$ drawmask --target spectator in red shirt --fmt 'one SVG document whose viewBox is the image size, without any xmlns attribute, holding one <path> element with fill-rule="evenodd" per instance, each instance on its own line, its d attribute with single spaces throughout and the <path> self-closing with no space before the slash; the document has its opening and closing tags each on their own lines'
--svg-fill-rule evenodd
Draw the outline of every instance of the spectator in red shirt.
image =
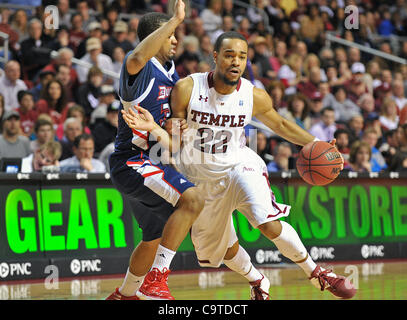
<svg viewBox="0 0 407 320">
<path fill-rule="evenodd" d="M 46 86 L 42 94 L 42 98 L 36 103 L 35 107 L 39 114 L 46 113 L 50 115 L 53 122 L 56 127 L 65 120 L 68 107 L 66 100 L 66 94 L 63 86 L 61 82 L 56 79 L 52 79 Z"/>
<path fill-rule="evenodd" d="M 319 66 L 315 66 L 310 69 L 309 75 L 309 79 L 307 81 L 301 82 L 297 85 L 297 89 L 306 96 L 311 99 L 318 90 L 319 83 L 321 82 L 321 71 Z"/>
<path fill-rule="evenodd" d="M 32 93 L 28 91 L 23 90 L 18 92 L 17 96 L 19 104 L 17 111 L 20 115 L 20 126 L 24 135 L 29 138 L 33 132 L 35 121 L 37 120 L 38 114 L 36 110 L 34 110 L 34 101 Z"/>
<path fill-rule="evenodd" d="M 348 165 L 350 149 L 349 145 L 350 139 L 350 135 L 349 131 L 343 128 L 341 128 L 336 130 L 334 134 L 334 138 L 336 139 L 336 146 L 338 150 L 342 155 L 344 160 L 344 166 Z"/>
<path fill-rule="evenodd" d="M 80 43 L 87 37 L 87 33 L 83 30 L 83 18 L 81 14 L 77 13 L 72 15 L 71 20 L 71 26 L 72 26 L 69 32 L 70 45 L 73 49 L 75 53 Z"/>
</svg>

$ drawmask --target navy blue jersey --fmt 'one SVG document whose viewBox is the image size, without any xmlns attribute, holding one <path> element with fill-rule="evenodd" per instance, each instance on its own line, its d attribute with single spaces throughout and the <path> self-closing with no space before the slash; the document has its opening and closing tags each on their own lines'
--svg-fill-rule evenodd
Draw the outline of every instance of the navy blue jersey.
<svg viewBox="0 0 407 320">
<path fill-rule="evenodd" d="M 126 63 L 128 57 L 130 53 L 128 53 L 124 60 L 120 75 L 120 85 L 119 94 L 121 103 L 118 116 L 118 130 L 115 142 L 115 153 L 127 153 L 131 157 L 140 154 L 142 151 L 148 153 L 149 149 L 157 142 L 149 139 L 149 133 L 145 131 L 130 129 L 123 119 L 120 110 L 124 108 L 126 109 L 138 105 L 148 110 L 153 116 L 156 122 L 163 127 L 165 120 L 171 116 L 171 112 L 169 104 L 169 98 L 172 88 L 179 79 L 173 61 L 167 63 L 166 66 L 161 65 L 155 57 L 151 58 L 137 75 L 131 75 L 127 72 Z"/>
</svg>

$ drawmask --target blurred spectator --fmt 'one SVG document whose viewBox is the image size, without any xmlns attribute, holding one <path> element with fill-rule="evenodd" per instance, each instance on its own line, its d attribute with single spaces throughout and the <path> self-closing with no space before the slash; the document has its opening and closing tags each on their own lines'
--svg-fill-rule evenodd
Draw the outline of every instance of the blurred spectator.
<svg viewBox="0 0 407 320">
<path fill-rule="evenodd" d="M 181 79 L 193 73 L 197 72 L 197 69 L 199 61 L 199 57 L 196 53 L 188 52 L 190 51 L 185 51 L 179 58 L 177 64 L 176 70 L 178 74 Z"/>
<path fill-rule="evenodd" d="M 66 98 L 66 93 L 62 84 L 59 80 L 55 79 L 51 79 L 44 88 L 41 95 L 41 99 L 35 104 L 35 108 L 39 114 L 41 113 L 45 113 L 50 115 L 55 126 L 57 126 L 61 123 L 63 123 L 66 117 L 66 113 L 68 108 L 68 104 Z"/>
<path fill-rule="evenodd" d="M 212 36 L 212 35 L 216 30 L 221 29 L 222 25 L 222 15 L 221 17 L 222 9 L 222 0 L 209 0 L 207 8 L 203 9 L 200 15 L 201 18 L 203 23 L 203 27 L 206 33 L 210 36 Z"/>
<path fill-rule="evenodd" d="M 37 102 L 41 97 L 41 93 L 48 82 L 52 80 L 55 76 L 56 75 L 54 71 L 50 70 L 45 70 L 43 69 L 39 74 L 39 81 L 35 86 L 28 90 L 33 96 L 34 102 Z"/>
<path fill-rule="evenodd" d="M 69 0 L 58 0 L 57 5 L 59 17 L 59 24 L 62 26 L 66 26 L 67 28 L 70 24 L 71 16 L 69 4 Z"/>
<path fill-rule="evenodd" d="M 6 63 L 4 70 L 4 75 L 0 79 L 0 93 L 4 98 L 4 106 L 6 111 L 11 110 L 17 108 L 19 104 L 17 96 L 18 92 L 22 90 L 27 90 L 26 84 L 20 79 L 21 71 L 20 65 L 16 60 L 11 60 Z"/>
<path fill-rule="evenodd" d="M 269 58 L 270 63 L 273 70 L 278 73 L 282 65 L 286 63 L 287 54 L 288 54 L 287 48 L 287 44 L 283 41 L 277 41 L 276 45 L 275 46 L 275 51 L 273 56 L 272 54 Z"/>
<path fill-rule="evenodd" d="M 18 92 L 18 96 L 19 106 L 16 111 L 20 114 L 20 123 L 22 134 L 29 138 L 33 132 L 35 123 L 36 119 L 37 121 L 38 114 L 36 110 L 34 110 L 34 102 L 33 95 L 28 91 L 23 90 Z"/>
<path fill-rule="evenodd" d="M 79 119 L 75 118 L 67 118 L 64 123 L 64 135 L 62 139 L 60 141 L 62 148 L 62 154 L 60 160 L 64 160 L 65 159 L 73 156 L 73 143 L 76 137 L 82 134 L 83 132 L 83 128 L 82 124 Z"/>
<path fill-rule="evenodd" d="M 50 54 L 51 50 L 47 46 L 51 39 L 51 38 L 43 33 L 43 24 L 39 19 L 35 18 L 30 20 L 28 28 L 30 37 L 25 40 L 21 42 L 21 50 L 20 48 L 23 75 L 24 79 L 32 81 L 42 68 L 48 64 L 50 60 Z"/>
<path fill-rule="evenodd" d="M 397 149 L 399 145 L 398 140 L 398 130 L 396 129 L 392 129 L 394 130 L 389 130 L 384 133 L 384 141 L 380 147 L 379 150 L 382 154 L 385 160 L 387 166 L 390 166 L 392 160 L 394 155 L 396 154 Z"/>
<path fill-rule="evenodd" d="M 63 86 L 64 90 L 66 94 L 66 98 L 67 102 L 74 102 L 77 96 L 77 92 L 78 88 L 77 83 L 74 83 L 71 78 L 70 68 L 67 66 L 62 64 L 58 66 L 57 67 L 57 72 L 55 78 L 56 79 L 60 81 Z"/>
<path fill-rule="evenodd" d="M 25 173 L 38 172 L 42 172 L 43 169 L 53 167 L 53 170 L 59 171 L 59 160 L 62 150 L 60 143 L 56 141 L 48 141 L 42 145 L 35 151 L 26 157 L 22 159 L 21 172 Z M 58 169 L 55 169 L 56 166 Z"/>
<path fill-rule="evenodd" d="M 0 158 L 24 158 L 30 154 L 30 144 L 28 138 L 20 134 L 21 131 L 20 126 L 20 117 L 18 112 L 13 110 L 9 110 L 11 111 L 6 111 L 3 117 L 3 128 L 2 135 L 0 135 Z"/>
<path fill-rule="evenodd" d="M 321 112 L 321 121 L 313 125 L 310 129 L 310 133 L 319 139 L 323 141 L 330 141 L 334 138 L 334 134 L 337 129 L 337 127 L 335 121 L 335 112 L 333 108 L 331 107 L 325 107 Z"/>
<path fill-rule="evenodd" d="M 277 110 L 283 109 L 286 107 L 286 103 L 283 99 L 284 97 L 285 87 L 283 83 L 280 81 L 276 80 L 270 82 L 267 87 L 267 91 L 270 96 L 272 99 L 273 103 L 273 107 Z"/>
<path fill-rule="evenodd" d="M 375 111 L 375 103 L 374 98 L 371 93 L 366 93 L 362 95 L 357 102 L 357 104 L 360 108 L 360 112 L 363 116 L 365 120 L 366 119 L 374 114 L 376 114 Z"/>
<path fill-rule="evenodd" d="M 260 78 L 273 79 L 275 78 L 277 74 L 272 67 L 269 59 L 270 55 L 269 48 L 269 44 L 266 38 L 261 36 L 257 36 L 254 41 L 254 46 L 255 54 L 252 63 L 256 64 L 258 68 Z"/>
<path fill-rule="evenodd" d="M 282 114 L 285 118 L 296 123 L 298 125 L 305 130 L 309 131 L 311 127 L 311 119 L 308 114 L 309 112 L 309 103 L 307 98 L 301 93 L 296 93 L 298 94 L 293 95 L 288 102 L 287 112 Z"/>
<path fill-rule="evenodd" d="M 86 48 L 86 44 L 88 39 L 93 38 L 98 38 L 102 43 L 103 41 L 103 36 L 101 23 L 95 21 L 91 23 L 90 23 L 88 27 L 88 33 L 86 38 L 81 41 L 76 51 L 75 57 L 79 59 L 81 58 L 87 53 Z"/>
<path fill-rule="evenodd" d="M 213 56 L 213 52 L 214 48 L 209 36 L 207 35 L 203 35 L 200 40 L 200 46 L 197 48 L 199 49 L 200 61 L 201 62 L 203 61 L 208 63 L 210 67 L 210 69 L 214 69 L 215 65 Z"/>
<path fill-rule="evenodd" d="M 123 63 L 125 57 L 125 53 L 123 49 L 120 47 L 115 47 L 113 51 L 113 56 L 112 60 L 113 64 L 113 71 L 117 73 L 118 74 L 120 74 Z M 120 80 L 119 79 L 115 79 L 114 82 L 114 87 L 116 91 L 119 91 L 119 84 Z"/>
<path fill-rule="evenodd" d="M 83 18 L 81 14 L 79 13 L 74 13 L 71 17 L 71 21 L 69 33 L 69 44 L 72 49 L 73 49 L 74 53 L 76 53 L 78 47 L 83 40 L 87 37 L 87 33 L 84 31 L 83 26 Z"/>
<path fill-rule="evenodd" d="M 393 99 L 396 103 L 398 108 L 398 112 L 400 112 L 403 108 L 403 107 L 407 105 L 407 99 L 405 96 L 403 80 L 393 80 L 392 87 L 393 96 L 392 97 Z"/>
<path fill-rule="evenodd" d="M 95 154 L 99 155 L 100 153 L 109 143 L 114 142 L 117 133 L 118 121 L 118 115 L 119 105 L 114 103 L 108 105 L 106 115 L 106 117 L 103 121 L 99 121 L 92 130 L 92 134 L 94 138 L 95 142 Z"/>
<path fill-rule="evenodd" d="M 86 124 L 86 120 L 84 108 L 78 104 L 74 104 L 68 109 L 67 113 L 66 118 L 74 118 L 78 119 L 81 123 L 82 124 L 83 132 L 86 133 L 91 134 L 91 130 L 89 128 Z M 58 140 L 62 140 L 64 135 L 64 123 L 61 123 L 56 130 L 56 136 Z"/>
<path fill-rule="evenodd" d="M 249 40 L 250 36 L 251 36 L 250 29 L 250 22 L 248 18 L 243 16 L 238 25 L 238 27 L 237 31 L 241 34 L 247 39 L 245 40 Z"/>
<path fill-rule="evenodd" d="M 267 165 L 273 158 L 271 154 L 270 155 L 269 145 L 267 137 L 263 132 L 259 131 L 257 131 L 256 138 L 256 151 L 257 153 Z"/>
<path fill-rule="evenodd" d="M 11 56 L 14 56 L 17 51 L 18 51 L 19 47 L 18 40 L 19 42 L 19 36 L 17 32 L 10 26 L 10 17 L 11 13 L 10 9 L 6 8 L 0 8 L 0 14 L 1 12 L 0 19 L 1 17 L 0 24 L 0 31 L 4 33 L 8 34 L 9 38 L 8 37 L 9 43 L 9 49 L 11 52 Z M 0 44 L 3 45 L 3 38 L 0 38 Z M 8 58 L 9 60 L 10 58 L 10 53 Z M 4 53 L 1 54 L 4 55 Z"/>
<path fill-rule="evenodd" d="M 403 124 L 397 128 L 397 134 L 398 146 L 395 154 L 391 160 L 390 166 L 389 167 L 389 171 L 405 171 L 407 168 L 407 124 Z"/>
<path fill-rule="evenodd" d="M 363 141 L 357 141 L 352 144 L 350 152 L 349 161 L 348 165 L 344 167 L 344 171 L 349 171 L 362 173 L 367 172 L 372 172 L 370 163 L 371 157 L 371 149 L 368 143 Z"/>
<path fill-rule="evenodd" d="M 114 26 L 117 21 L 118 21 L 119 17 L 119 10 L 116 5 L 111 4 L 106 10 L 105 12 L 105 16 L 107 21 L 107 29 L 103 31 L 110 35 L 113 33 Z"/>
<path fill-rule="evenodd" d="M 380 115 L 379 119 L 381 124 L 381 126 L 384 131 L 388 130 L 395 129 L 398 127 L 399 117 L 397 114 L 398 109 L 396 103 L 393 99 L 389 98 L 385 98 L 382 103 Z"/>
<path fill-rule="evenodd" d="M 301 76 L 302 60 L 300 56 L 296 54 L 291 54 L 288 58 L 286 63 L 280 68 L 277 75 L 278 79 L 282 81 L 286 87 L 285 94 L 290 95 L 296 93 L 296 87 L 299 82 L 303 80 Z"/>
<path fill-rule="evenodd" d="M 78 90 L 78 103 L 83 106 L 85 110 L 86 118 L 89 118 L 94 109 L 98 106 L 99 102 L 99 98 L 101 93 L 101 89 L 103 81 L 103 74 L 99 68 L 94 66 L 95 67 L 90 68 L 87 77 L 87 81 L 80 86 Z"/>
<path fill-rule="evenodd" d="M 289 171 L 289 165 L 290 159 L 292 156 L 292 152 L 290 144 L 286 142 L 282 142 L 276 146 L 273 151 L 273 155 L 274 157 L 273 161 L 269 162 L 267 166 L 267 168 L 268 172 L 272 172 Z"/>
<path fill-rule="evenodd" d="M 360 108 L 353 102 L 347 98 L 347 93 L 344 86 L 335 86 L 332 90 L 335 99 L 332 103 L 331 107 L 335 110 L 336 116 L 336 120 L 342 122 L 347 122 L 355 115 L 360 114 Z"/>
<path fill-rule="evenodd" d="M 56 37 L 51 40 L 47 45 L 47 47 L 54 51 L 57 51 L 62 48 L 70 48 L 69 37 L 69 29 L 65 26 L 60 26 L 58 30 L 56 32 Z"/>
<path fill-rule="evenodd" d="M 305 77 L 310 78 L 311 76 L 311 72 L 312 68 L 317 67 L 319 68 L 320 72 L 320 81 L 324 82 L 327 81 L 327 77 L 325 73 L 324 69 L 321 68 L 321 63 L 317 55 L 313 53 L 309 53 L 305 58 L 303 64 L 303 72 L 305 76 Z"/>
<path fill-rule="evenodd" d="M 236 30 L 235 29 L 234 20 L 234 16 L 230 15 L 224 15 L 222 19 L 222 28 L 215 31 L 214 31 L 210 37 L 211 42 L 214 44 L 219 36 L 225 32 L 232 31 Z"/>
<path fill-rule="evenodd" d="M 309 77 L 305 80 L 297 84 L 297 90 L 305 95 L 309 98 L 312 99 L 316 92 L 318 92 L 319 83 L 321 82 L 321 72 L 319 66 L 315 66 L 310 69 Z"/>
<path fill-rule="evenodd" d="M 11 19 L 11 24 L 10 22 L 11 27 L 18 35 L 18 42 L 20 43 L 28 38 L 29 38 L 28 18 L 27 13 L 26 11 L 22 9 L 17 9 Z"/>
<path fill-rule="evenodd" d="M 108 105 L 114 103 L 118 105 L 120 104 L 120 101 L 116 100 L 116 92 L 114 88 L 110 85 L 103 85 L 100 90 L 99 103 L 97 107 L 92 111 L 89 122 L 92 127 L 99 121 L 103 121 L 106 117 L 107 109 Z"/>
<path fill-rule="evenodd" d="M 336 146 L 338 150 L 342 155 L 344 160 L 344 166 L 348 165 L 350 149 L 349 146 L 350 139 L 349 131 L 346 129 L 340 128 L 336 130 L 334 134 L 334 138 L 336 139 Z"/>
<path fill-rule="evenodd" d="M 381 15 L 382 19 L 378 27 L 378 33 L 381 35 L 386 36 L 390 36 L 390 35 L 395 33 L 395 28 L 391 20 L 391 14 L 388 9 L 385 9 L 385 10 L 381 12 Z"/>
<path fill-rule="evenodd" d="M 359 139 L 361 139 L 363 133 L 364 125 L 364 119 L 362 115 L 355 115 L 351 117 L 351 119 L 347 122 L 350 133 L 350 144 Z"/>
<path fill-rule="evenodd" d="M 364 132 L 362 137 L 362 141 L 364 141 L 368 143 L 371 148 L 372 153 L 370 162 L 371 164 L 371 171 L 374 172 L 379 172 L 387 168 L 387 166 L 385 160 L 380 151 L 376 147 L 378 144 L 378 135 L 375 129 L 373 128 L 367 128 Z"/>
<path fill-rule="evenodd" d="M 86 49 L 87 47 L 87 54 L 80 59 L 81 61 L 86 62 L 103 69 L 111 71 L 114 71 L 112 61 L 110 57 L 102 53 L 102 45 L 100 39 L 96 38 L 91 38 L 87 40 Z M 85 67 L 77 66 L 77 71 L 80 83 L 82 84 L 87 81 L 89 69 Z"/>
<path fill-rule="evenodd" d="M 88 134 L 81 134 L 74 139 L 73 148 L 74 156 L 61 161 L 60 166 L 62 172 L 83 172 L 98 173 L 102 173 L 106 172 L 105 166 L 100 160 L 93 158 L 94 152 L 94 140 L 92 136 Z"/>
<path fill-rule="evenodd" d="M 30 148 L 31 152 L 35 152 L 39 147 L 47 142 L 55 140 L 55 134 L 54 127 L 52 121 L 50 117 L 48 117 L 48 120 L 42 113 L 37 119 L 34 125 L 34 130 L 35 136 L 34 140 L 30 141 Z"/>
<path fill-rule="evenodd" d="M 133 46 L 130 41 L 127 40 L 128 30 L 128 24 L 123 21 L 117 21 L 114 26 L 113 35 L 106 40 L 102 42 L 103 53 L 113 59 L 113 52 L 116 47 L 121 47 L 126 55 L 130 50 L 133 50 Z"/>
<path fill-rule="evenodd" d="M 91 23 L 96 21 L 95 15 L 90 13 L 89 7 L 88 4 L 89 1 L 83 0 L 78 0 L 76 3 L 76 10 L 82 17 L 82 28 L 85 33 L 89 32 L 89 26 Z"/>
<path fill-rule="evenodd" d="M 380 66 L 377 61 L 372 60 L 367 63 L 367 73 L 371 76 L 372 80 L 372 86 L 373 90 L 377 88 L 381 84 L 380 75 L 381 71 Z"/>
<path fill-rule="evenodd" d="M 323 22 L 320 16 L 319 8 L 317 4 L 313 3 L 313 4 L 308 5 L 308 11 L 306 15 L 302 16 L 300 23 L 301 27 L 300 28 L 300 33 L 304 40 L 307 44 L 307 47 L 311 47 L 314 49 L 316 41 L 320 34 L 322 34 L 324 30 Z M 310 50 L 314 52 L 316 51 Z"/>
<path fill-rule="evenodd" d="M 321 111 L 323 110 L 323 106 L 322 97 L 319 91 L 315 91 L 314 93 L 309 100 L 310 101 L 309 105 L 310 109 L 309 115 L 311 119 L 311 126 L 312 126 L 317 123 L 321 120 Z"/>
</svg>

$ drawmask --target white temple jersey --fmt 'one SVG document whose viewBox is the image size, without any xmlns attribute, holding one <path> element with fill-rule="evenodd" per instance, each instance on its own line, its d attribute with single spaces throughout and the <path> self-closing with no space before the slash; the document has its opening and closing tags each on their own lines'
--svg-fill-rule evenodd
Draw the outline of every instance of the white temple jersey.
<svg viewBox="0 0 407 320">
<path fill-rule="evenodd" d="M 248 80 L 241 78 L 236 88 L 231 94 L 226 95 L 218 94 L 213 85 L 213 72 L 208 73 L 198 73 L 190 75 L 193 80 L 193 87 L 187 111 L 187 122 L 189 127 L 183 138 L 184 143 L 181 151 L 180 170 L 192 180 L 198 182 L 204 180 L 222 178 L 231 168 L 245 160 L 243 152 L 246 142 L 244 127 L 251 122 L 253 106 L 253 86 Z"/>
</svg>

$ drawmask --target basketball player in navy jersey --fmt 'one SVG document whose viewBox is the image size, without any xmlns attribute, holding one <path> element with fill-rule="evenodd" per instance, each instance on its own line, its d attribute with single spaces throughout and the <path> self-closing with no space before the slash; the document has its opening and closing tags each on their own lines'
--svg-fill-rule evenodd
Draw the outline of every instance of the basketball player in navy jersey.
<svg viewBox="0 0 407 320">
<path fill-rule="evenodd" d="M 203 207 L 204 202 L 198 194 L 194 185 L 186 178 L 174 169 L 161 163 L 155 163 L 150 157 L 150 152 L 157 142 L 153 140 L 156 133 L 139 130 L 132 130 L 127 126 L 119 111 L 118 130 L 115 142 L 115 149 L 109 160 L 112 181 L 116 188 L 129 199 L 136 219 L 143 232 L 143 239 L 134 251 L 130 259 L 130 265 L 122 287 L 117 289 L 106 299 L 111 300 L 137 300 L 135 293 L 143 282 L 143 286 L 139 290 L 142 297 L 148 299 L 173 299 L 168 289 L 167 282 L 169 267 L 178 247 L 184 239 Z M 182 23 L 185 16 L 185 5 L 182 0 L 178 0 L 175 4 L 174 15 L 170 17 L 160 13 L 151 13 L 141 17 L 138 29 L 138 36 L 141 42 L 135 49 L 126 55 L 120 75 L 120 85 L 119 92 L 121 103 L 120 110 L 128 110 L 137 105 L 148 109 L 160 129 L 171 114 L 169 106 L 169 95 L 178 78 L 173 60 L 177 41 L 174 35 L 176 27 Z"/>
<path fill-rule="evenodd" d="M 206 200 L 204 208 L 192 226 L 191 237 L 201 265 L 217 267 L 223 262 L 231 269 L 241 273 L 251 265 L 250 258 L 238 242 L 231 218 L 232 213 L 236 208 L 245 215 L 250 223 L 272 241 L 283 255 L 301 267 L 313 284 L 321 290 L 327 290 L 337 297 L 352 298 L 357 291 L 347 279 L 317 265 L 307 252 L 295 229 L 280 218 L 289 214 L 290 206 L 277 204 L 269 189 L 266 165 L 257 154 L 245 146 L 239 139 L 244 133 L 243 127 L 248 124 L 253 115 L 276 133 L 292 143 L 303 146 L 317 139 L 292 122 L 281 117 L 272 106 L 272 100 L 264 90 L 254 88 L 246 79 L 240 78 L 246 68 L 248 47 L 246 39 L 237 32 L 227 32 L 218 37 L 214 47 L 214 57 L 216 65 L 214 72 L 191 75 L 177 82 L 171 94 L 171 105 L 174 117 L 187 119 L 189 134 L 184 137 L 178 166 L 179 170 L 195 183 Z M 133 112 L 123 113 L 125 122 L 132 128 L 142 129 L 153 132 L 157 127 L 148 111 L 139 107 L 135 107 L 139 114 Z M 255 294 L 268 298 L 268 287 L 261 278 L 257 284 Z M 164 133 L 160 140 L 163 146 L 168 149 L 171 144 L 171 138 Z M 195 160 L 204 159 L 203 163 Z"/>
</svg>

